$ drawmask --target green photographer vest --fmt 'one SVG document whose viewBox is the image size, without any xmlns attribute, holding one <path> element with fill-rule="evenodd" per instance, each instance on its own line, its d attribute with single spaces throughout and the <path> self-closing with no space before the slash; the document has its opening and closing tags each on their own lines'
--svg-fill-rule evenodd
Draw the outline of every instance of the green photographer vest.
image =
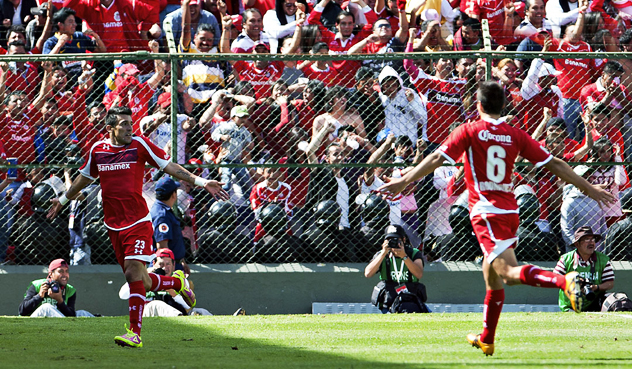
<svg viewBox="0 0 632 369">
<path fill-rule="evenodd" d="M 62 289 L 62 293 L 63 299 L 65 304 L 67 304 L 70 297 L 74 295 L 76 291 L 73 285 L 67 284 L 65 288 L 66 289 Z M 42 285 L 47 282 L 47 279 L 39 279 L 41 280 L 36 280 L 31 283 L 35 288 L 38 294 Z M 48 303 L 55 307 L 57 306 L 57 302 L 54 298 L 46 297 L 41 300 L 42 301 L 38 307 L 44 303 Z M 26 298 L 26 293 L 25 296 Z"/>
<path fill-rule="evenodd" d="M 606 266 L 610 258 L 603 253 L 595 251 L 588 265 L 582 266 L 579 263 L 579 256 L 577 253 L 577 249 L 561 256 L 561 260 L 563 261 L 567 273 L 577 271 L 581 277 L 593 284 L 601 284 L 602 273 Z M 560 289 L 558 303 L 561 311 L 567 311 L 571 310 L 570 300 L 566 296 L 562 290 Z M 588 306 L 592 302 L 588 301 L 584 301 L 582 305 L 583 308 Z M 594 264 L 594 273 L 591 273 L 591 264 Z"/>
</svg>

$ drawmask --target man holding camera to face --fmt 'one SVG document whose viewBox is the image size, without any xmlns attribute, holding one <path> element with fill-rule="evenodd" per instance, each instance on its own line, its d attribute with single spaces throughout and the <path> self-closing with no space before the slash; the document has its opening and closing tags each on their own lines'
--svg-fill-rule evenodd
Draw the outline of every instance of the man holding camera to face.
<svg viewBox="0 0 632 369">
<path fill-rule="evenodd" d="M 21 316 L 42 317 L 92 317 L 95 316 L 84 310 L 75 311 L 76 291 L 72 285 L 68 284 L 69 274 L 69 267 L 67 262 L 63 259 L 55 259 L 50 263 L 47 278 L 33 281 L 29 287 L 22 302 L 19 307 L 19 313 Z"/>
<path fill-rule="evenodd" d="M 614 272 L 609 257 L 603 253 L 596 250 L 596 242 L 600 241 L 602 236 L 598 234 L 594 234 L 591 228 L 587 226 L 582 226 L 575 231 L 573 245 L 576 249 L 561 256 L 554 270 L 555 273 L 563 275 L 570 272 L 577 271 L 582 279 L 581 283 L 583 292 L 585 296 L 582 307 L 582 311 L 601 311 L 603 301 L 605 300 L 605 292 L 614 287 Z M 561 292 L 558 301 L 559 306 L 561 311 L 567 311 L 571 310 L 571 305 L 569 300 L 563 292 Z"/>
<path fill-rule="evenodd" d="M 389 225 L 386 229 L 382 248 L 365 268 L 365 277 L 369 278 L 379 273 L 380 281 L 374 289 L 372 303 L 381 309 L 383 313 L 399 313 L 403 312 L 410 313 L 423 313 L 428 311 L 424 303 L 426 299 L 425 286 L 419 282 L 423 274 L 424 265 L 421 251 L 412 247 L 405 232 L 404 228 L 398 225 Z"/>
</svg>

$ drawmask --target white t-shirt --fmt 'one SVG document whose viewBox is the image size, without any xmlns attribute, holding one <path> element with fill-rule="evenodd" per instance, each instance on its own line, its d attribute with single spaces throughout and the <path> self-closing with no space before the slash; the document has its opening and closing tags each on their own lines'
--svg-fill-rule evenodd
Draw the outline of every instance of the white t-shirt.
<svg viewBox="0 0 632 369">
<path fill-rule="evenodd" d="M 147 137 L 160 148 L 166 151 L 170 154 L 171 150 L 165 150 L 168 145 L 170 148 L 172 126 L 169 120 L 160 125 L 151 133 Z M 183 123 L 189 118 L 186 114 L 178 114 L 177 117 L 178 125 L 177 134 L 178 152 L 177 163 L 185 163 L 185 146 L 187 134 L 182 128 Z M 145 116 L 140 123 L 140 131 L 144 134 L 147 125 L 153 121 L 154 117 L 152 116 Z"/>
<path fill-rule="evenodd" d="M 401 225 L 401 201 L 403 196 L 400 194 L 392 198 L 388 198 L 384 199 L 388 202 L 390 208 L 390 212 L 389 216 L 390 224 Z M 361 188 L 361 194 L 369 194 L 377 189 L 385 183 L 377 176 L 375 174 L 372 183 L 369 187 L 363 177 Z M 398 170 L 393 170 L 393 178 L 397 178 L 401 177 L 401 172 Z"/>
<path fill-rule="evenodd" d="M 338 188 L 336 196 L 336 201 L 340 207 L 342 215 L 339 224 L 340 227 L 345 228 L 350 228 L 349 215 L 349 190 L 348 186 L 343 178 L 335 177 L 338 184 Z"/>
</svg>

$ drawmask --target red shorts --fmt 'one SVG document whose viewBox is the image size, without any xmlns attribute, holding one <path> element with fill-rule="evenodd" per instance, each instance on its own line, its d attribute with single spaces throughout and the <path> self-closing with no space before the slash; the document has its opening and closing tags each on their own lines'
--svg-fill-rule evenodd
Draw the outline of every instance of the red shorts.
<svg viewBox="0 0 632 369">
<path fill-rule="evenodd" d="M 152 250 L 153 234 L 153 227 L 152 223 L 148 221 L 144 221 L 129 228 L 120 231 L 116 231 L 108 229 L 108 233 L 114 249 L 117 260 L 120 266 L 124 268 L 124 260 L 137 260 L 147 263 L 152 261 L 154 254 Z"/>
<path fill-rule="evenodd" d="M 474 232 L 488 262 L 491 263 L 496 257 L 509 248 L 514 248 L 518 238 L 516 236 L 519 224 L 519 215 L 516 213 L 508 214 L 481 214 L 474 216 L 471 220 Z"/>
</svg>

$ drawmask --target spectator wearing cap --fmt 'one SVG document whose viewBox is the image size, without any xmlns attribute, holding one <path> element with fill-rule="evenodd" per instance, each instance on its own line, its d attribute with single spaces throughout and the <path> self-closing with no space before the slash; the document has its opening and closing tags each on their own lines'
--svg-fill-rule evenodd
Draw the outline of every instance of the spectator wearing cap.
<svg viewBox="0 0 632 369">
<path fill-rule="evenodd" d="M 269 53 L 270 37 L 263 31 L 262 14 L 257 8 L 251 8 L 245 10 L 242 14 L 242 31 L 230 46 L 230 51 L 234 53 L 252 53 L 255 47 L 255 43 L 259 41 L 267 45 Z M 223 28 L 225 33 L 229 28 L 228 22 L 223 20 Z M 225 47 L 221 46 L 222 53 L 226 53 Z M 231 22 L 230 26 L 232 26 L 232 17 Z"/>
<path fill-rule="evenodd" d="M 134 134 L 140 134 L 139 122 L 148 115 L 149 105 L 154 93 L 165 74 L 165 64 L 160 60 L 155 60 L 155 73 L 146 81 L 142 83 L 137 79 L 140 71 L 136 65 L 131 63 L 124 64 L 118 68 L 118 73 L 115 80 L 115 88 L 104 96 L 103 103 L 108 110 L 115 106 L 128 106 L 132 111 L 132 119 L 134 123 Z M 158 48 L 156 43 L 155 53 Z"/>
<path fill-rule="evenodd" d="M 250 154 L 254 146 L 252 135 L 246 127 L 247 122 L 250 117 L 247 107 L 242 105 L 232 107 L 229 121 L 220 124 L 212 133 L 211 138 L 216 142 L 221 142 L 221 148 L 219 160 L 222 164 L 241 164 L 250 162 Z M 229 191 L 232 187 L 232 177 L 235 176 L 236 183 L 241 187 L 242 193 L 249 194 L 252 188 L 251 181 L 247 168 L 237 168 L 221 167 L 221 182 L 224 182 L 223 189 Z"/>
<path fill-rule="evenodd" d="M 619 261 L 632 261 L 632 219 L 630 215 L 632 212 L 632 191 L 627 191 L 622 195 L 620 200 L 622 211 L 625 217 L 625 218 L 612 225 L 608 230 L 607 234 L 604 241 L 604 250 L 611 259 Z"/>
<path fill-rule="evenodd" d="M 180 186 L 180 184 L 169 177 L 165 176 L 158 180 L 155 185 L 156 201 L 150 210 L 154 231 L 154 239 L 157 244 L 157 249 L 167 249 L 173 252 L 176 270 L 182 270 L 187 274 L 191 273 L 185 259 L 186 253 L 186 249 L 180 225 L 180 221 L 175 215 L 172 208 L 177 202 L 177 191 Z"/>
<path fill-rule="evenodd" d="M 56 33 L 45 42 L 42 50 L 43 54 L 83 54 L 89 52 L 96 52 L 103 53 L 107 51 L 106 47 L 98 34 L 93 31 L 89 30 L 84 33 L 76 31 L 75 10 L 65 7 L 55 13 L 53 17 L 53 23 L 56 28 Z M 82 65 L 81 61 L 68 60 L 62 62 L 62 65 L 72 73 L 78 75 L 81 71 Z"/>
<path fill-rule="evenodd" d="M 544 62 L 544 60 L 538 58 L 533 60 L 526 77 L 523 81 L 521 87 L 520 92 L 522 99 L 521 110 L 524 117 L 521 128 L 531 134 L 536 130 L 541 117 L 541 112 L 545 107 L 551 110 L 554 117 L 563 117 L 562 92 L 556 85 L 556 77 L 559 73 L 552 64 Z"/>
<path fill-rule="evenodd" d="M 285 66 L 284 62 L 280 61 L 256 60 L 257 61 L 233 60 L 229 60 L 233 67 L 239 81 L 246 81 L 251 83 L 254 87 L 257 99 L 270 97 L 272 92 L 272 85 L 281 78 Z M 253 46 L 249 49 L 248 53 L 257 54 L 270 54 L 270 47 L 267 41 L 259 40 L 253 42 Z M 220 44 L 222 53 L 237 53 L 234 48 L 229 50 L 227 36 L 225 31 Z M 293 47 L 283 52 L 287 53 L 293 51 L 299 44 L 301 33 L 300 27 L 298 27 L 294 37 L 295 42 Z M 228 20 L 222 23 L 226 32 L 228 24 Z M 246 53 L 244 50 L 238 53 Z"/>
<path fill-rule="evenodd" d="M 573 250 L 575 238 L 574 237 L 576 230 L 583 226 L 587 226 L 601 234 L 605 234 L 607 230 L 607 226 L 604 211 L 599 203 L 585 195 L 573 185 L 566 185 L 564 188 L 564 194 L 561 209 L 561 218 L 560 222 L 563 239 L 566 245 L 566 253 Z M 575 173 L 585 178 L 589 177 L 592 171 L 587 165 L 580 165 L 573 168 Z M 602 249 L 598 239 L 597 242 L 597 248 Z"/>
<path fill-rule="evenodd" d="M 161 31 L 159 25 L 159 11 L 158 2 L 126 0 L 64 0 L 64 6 L 75 10 L 77 15 L 87 23 L 88 28 L 92 30 L 102 38 L 108 52 L 115 52 L 148 50 L 147 40 L 159 38 Z"/>
<path fill-rule="evenodd" d="M 379 251 L 374 256 L 370 263 L 366 266 L 364 274 L 366 278 L 370 278 L 379 273 L 380 280 L 390 284 L 399 285 L 408 282 L 419 282 L 423 275 L 424 265 L 421 251 L 412 247 L 405 232 L 404 228 L 398 225 L 389 225 L 385 230 L 384 240 Z M 385 314 L 391 306 L 380 304 L 379 307 Z"/>
<path fill-rule="evenodd" d="M 153 114 L 142 118 L 139 124 L 141 133 L 148 138 L 155 144 L 167 152 L 170 152 L 172 133 L 171 115 L 170 111 L 172 94 L 168 92 L 164 92 L 159 97 Z M 177 114 L 177 131 L 178 153 L 176 159 L 178 163 L 184 163 L 186 159 L 185 156 L 185 145 L 187 134 L 195 124 L 195 120 L 184 114 Z"/>
<path fill-rule="evenodd" d="M 183 35 L 183 27 L 188 25 L 189 35 L 197 35 L 203 24 L 205 30 L 210 33 L 208 43 L 210 43 L 210 47 L 218 46 L 220 41 L 221 31 L 220 24 L 214 15 L 209 11 L 202 9 L 202 2 L 199 0 L 190 0 L 186 2 L 182 0 L 182 7 L 166 15 L 163 25 L 163 30 L 165 23 L 171 21 L 175 44 L 180 46 Z M 189 11 L 188 16 L 184 15 L 186 7 Z M 185 47 L 189 47 L 188 43 L 182 43 Z M 208 52 L 199 50 L 199 52 Z"/>
<path fill-rule="evenodd" d="M 570 245 L 575 249 L 561 256 L 554 270 L 554 272 L 563 276 L 570 272 L 578 272 L 580 276 L 584 279 L 585 285 L 593 294 L 585 295 L 582 304 L 581 311 L 601 311 L 601 307 L 605 297 L 605 292 L 614 288 L 614 272 L 609 257 L 605 254 L 596 250 L 596 245 L 603 237 L 599 234 L 595 234 L 590 226 L 582 226 L 577 229 L 574 234 L 574 242 Z M 569 300 L 562 291 L 559 295 L 558 303 L 561 311 L 571 311 L 571 305 Z"/>
<path fill-rule="evenodd" d="M 48 270 L 48 274 L 46 278 L 32 281 L 25 294 L 24 299 L 19 307 L 19 315 L 23 316 L 40 317 L 92 317 L 95 316 L 84 310 L 75 311 L 75 304 L 77 295 L 77 291 L 72 285 L 68 284 L 69 276 L 69 264 L 63 259 L 55 259 L 49 265 Z"/>
<path fill-rule="evenodd" d="M 44 2 L 38 7 L 31 8 L 31 13 L 35 19 L 31 20 L 26 27 L 25 32 L 26 48 L 35 54 L 41 53 L 45 41 L 49 38 L 52 31 L 53 21 L 53 16 L 57 9 L 52 3 Z"/>
</svg>

